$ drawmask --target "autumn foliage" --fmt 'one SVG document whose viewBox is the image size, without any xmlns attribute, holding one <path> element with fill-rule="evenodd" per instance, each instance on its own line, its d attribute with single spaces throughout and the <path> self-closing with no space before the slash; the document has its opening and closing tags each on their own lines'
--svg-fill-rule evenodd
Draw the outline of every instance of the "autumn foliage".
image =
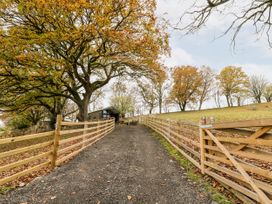
<svg viewBox="0 0 272 204">
<path fill-rule="evenodd" d="M 155 0 L 105 0 L 97 1 L 75 0 L 1 0 L 0 5 L 0 73 L 0 85 L 5 87 L 5 94 L 1 98 L 2 110 L 5 103 L 18 109 L 21 104 L 15 101 L 22 101 L 26 93 L 30 104 L 37 99 L 42 100 L 36 105 L 53 106 L 51 100 L 61 101 L 61 98 L 72 100 L 79 108 L 78 120 L 86 120 L 89 102 L 91 97 L 94 92 L 104 86 L 113 78 L 126 74 L 145 74 L 151 72 L 156 72 L 160 70 L 159 59 L 162 54 L 168 54 L 168 35 L 164 30 L 164 26 L 159 25 L 154 13 L 156 8 Z M 62 112 L 60 108 L 57 112 Z"/>
<path fill-rule="evenodd" d="M 196 102 L 198 94 L 198 90 L 200 86 L 202 81 L 200 73 L 199 73 L 197 68 L 192 66 L 179 66 L 181 67 L 176 67 L 173 72 L 174 85 L 171 91 L 171 97 L 174 102 L 177 103 L 180 108 L 181 111 L 185 111 L 186 107 L 187 106 L 189 102 Z"/>
<path fill-rule="evenodd" d="M 233 106 L 233 102 L 235 97 L 239 99 L 243 93 L 244 95 L 248 90 L 249 81 L 248 77 L 244 71 L 239 67 L 232 66 L 228 66 L 224 68 L 223 68 L 218 76 L 218 79 L 220 83 L 220 87 L 222 91 L 222 93 L 226 98 L 228 106 Z"/>
</svg>

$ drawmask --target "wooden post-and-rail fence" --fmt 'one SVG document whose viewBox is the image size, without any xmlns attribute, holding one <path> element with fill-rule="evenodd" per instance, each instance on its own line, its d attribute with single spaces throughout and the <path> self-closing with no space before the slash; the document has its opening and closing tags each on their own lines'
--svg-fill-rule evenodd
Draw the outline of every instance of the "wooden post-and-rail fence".
<svg viewBox="0 0 272 204">
<path fill-rule="evenodd" d="M 0 187 L 8 183 L 16 181 L 20 178 L 45 169 L 50 170 L 54 169 L 55 167 L 72 158 L 87 147 L 93 144 L 111 132 L 112 132 L 115 127 L 115 120 L 111 118 L 105 120 L 82 122 L 66 122 L 62 121 L 62 118 L 59 114 L 57 117 L 55 130 L 46 132 L 28 135 L 6 138 L 0 139 Z"/>
<path fill-rule="evenodd" d="M 207 120 L 202 120 L 201 124 L 188 123 L 151 116 L 141 116 L 137 119 L 143 124 L 149 127 L 161 135 L 185 157 L 195 165 L 202 173 L 212 177 L 232 192 L 241 200 L 245 203 L 257 203 L 272 204 L 272 134 L 269 132 L 272 128 L 272 119 L 255 120 L 247 121 L 241 121 L 221 123 L 207 123 Z"/>
</svg>

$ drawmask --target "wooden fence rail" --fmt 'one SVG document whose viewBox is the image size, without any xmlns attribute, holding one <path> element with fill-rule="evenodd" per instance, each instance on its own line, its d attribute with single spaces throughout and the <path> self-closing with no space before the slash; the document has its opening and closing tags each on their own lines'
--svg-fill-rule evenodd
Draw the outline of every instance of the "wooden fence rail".
<svg viewBox="0 0 272 204">
<path fill-rule="evenodd" d="M 29 135 L 0 139 L 0 186 L 8 183 L 42 169 L 47 168 L 53 169 L 56 166 L 70 159 L 87 147 L 93 144 L 115 129 L 115 120 L 111 118 L 106 120 L 85 122 L 63 122 L 60 114 L 57 118 L 56 129 L 53 131 Z"/>
<path fill-rule="evenodd" d="M 209 175 L 228 188 L 240 199 L 246 203 L 254 203 L 256 202 L 268 204 L 272 204 L 272 134 L 268 132 L 272 129 L 272 119 L 233 122 L 210 124 L 205 123 L 205 121 L 200 124 L 186 123 L 167 119 L 163 119 L 152 116 L 139 116 L 140 123 L 149 127 L 163 136 L 167 140 L 182 154 L 205 174 Z"/>
</svg>

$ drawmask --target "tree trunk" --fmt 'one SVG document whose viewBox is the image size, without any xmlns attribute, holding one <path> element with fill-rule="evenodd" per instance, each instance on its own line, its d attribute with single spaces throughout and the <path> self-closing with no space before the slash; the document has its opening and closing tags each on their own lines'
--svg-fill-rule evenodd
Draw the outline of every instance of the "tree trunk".
<svg viewBox="0 0 272 204">
<path fill-rule="evenodd" d="M 230 99 L 228 95 L 226 95 L 226 98 L 228 107 L 232 106 L 230 104 Z"/>
<path fill-rule="evenodd" d="M 182 112 L 185 111 L 186 105 L 186 103 L 180 103 L 178 104 L 180 109 Z"/>
<path fill-rule="evenodd" d="M 180 111 L 184 111 L 182 109 L 182 107 L 181 103 L 178 103 L 180 110 Z"/>
<path fill-rule="evenodd" d="M 186 109 L 186 107 L 187 103 L 183 103 L 183 111 L 187 110 Z"/>
<path fill-rule="evenodd" d="M 199 106 L 198 110 L 201 110 L 202 106 L 204 102 L 205 96 L 204 92 L 203 92 L 200 97 L 199 102 Z"/>
<path fill-rule="evenodd" d="M 51 112 L 49 126 L 50 124 L 50 129 L 53 129 L 51 130 L 55 129 L 56 120 L 57 116 L 57 113 L 55 112 Z"/>
<path fill-rule="evenodd" d="M 240 107 L 241 105 L 241 97 L 237 97 L 237 106 Z"/>
<path fill-rule="evenodd" d="M 198 111 L 199 110 L 201 110 L 203 102 L 204 101 L 200 100 L 199 105 Z"/>
<path fill-rule="evenodd" d="M 83 102 L 81 106 L 79 106 L 79 113 L 77 117 L 78 120 L 82 122 L 87 121 L 88 119 L 88 104 L 85 103 L 87 102 Z"/>
<path fill-rule="evenodd" d="M 58 97 L 56 98 L 54 104 L 55 102 L 54 109 L 53 107 L 50 111 L 51 114 L 50 119 L 50 127 L 51 129 L 55 129 L 56 119 L 58 114 L 61 114 L 64 107 L 64 104 L 61 103 L 61 99 L 62 98 Z"/>
<path fill-rule="evenodd" d="M 159 112 L 161 115 L 162 111 L 162 99 L 160 97 L 159 102 Z"/>
<path fill-rule="evenodd" d="M 81 101 L 77 103 L 79 109 L 79 113 L 77 117 L 78 120 L 82 122 L 87 121 L 88 119 L 88 108 L 90 100 L 91 94 L 84 94 L 84 97 L 82 101 L 81 99 Z"/>
<path fill-rule="evenodd" d="M 233 98 L 230 96 L 229 95 L 230 106 L 233 107 Z"/>
<path fill-rule="evenodd" d="M 257 98 L 257 102 L 260 103 L 261 103 L 261 97 L 259 95 Z"/>
<path fill-rule="evenodd" d="M 152 114 L 153 107 L 150 107 L 149 110 L 149 114 Z"/>
</svg>

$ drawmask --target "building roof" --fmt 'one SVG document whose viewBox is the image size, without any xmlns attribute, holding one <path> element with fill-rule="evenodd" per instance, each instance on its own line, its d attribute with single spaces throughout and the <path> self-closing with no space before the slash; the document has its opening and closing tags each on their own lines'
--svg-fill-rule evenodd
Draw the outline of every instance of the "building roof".
<svg viewBox="0 0 272 204">
<path fill-rule="evenodd" d="M 95 111 L 88 113 L 89 114 L 99 112 L 105 110 L 110 112 L 114 114 L 119 114 L 119 111 L 113 107 L 111 106 L 109 107 L 108 107 Z"/>
</svg>

